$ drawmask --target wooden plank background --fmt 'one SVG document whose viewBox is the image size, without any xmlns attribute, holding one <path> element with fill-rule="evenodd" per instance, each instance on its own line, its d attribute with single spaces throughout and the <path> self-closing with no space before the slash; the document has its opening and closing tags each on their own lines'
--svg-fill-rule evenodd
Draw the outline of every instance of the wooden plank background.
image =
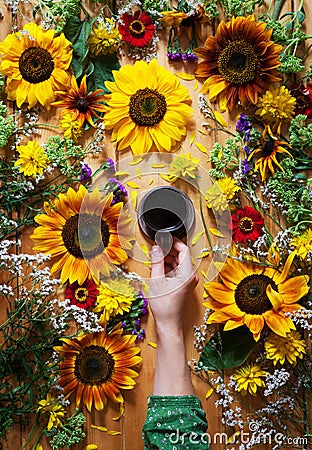
<svg viewBox="0 0 312 450">
<path fill-rule="evenodd" d="M 76 450 L 82 450 L 86 444 L 94 443 L 98 445 L 98 449 L 104 450 L 142 450 L 141 430 L 145 417 L 147 404 L 146 400 L 148 395 L 152 393 L 153 377 L 155 361 L 155 349 L 147 343 L 155 340 L 154 322 L 150 313 L 143 324 L 146 330 L 146 339 L 140 344 L 143 361 L 135 390 L 124 393 L 125 401 L 125 413 L 121 420 L 117 422 L 110 419 L 118 414 L 116 407 L 110 403 L 104 413 L 93 410 L 91 414 L 86 414 L 88 435 L 83 444 Z M 193 326 L 202 324 L 204 309 L 202 305 L 203 278 L 200 274 L 201 270 L 207 271 L 210 260 L 204 259 L 198 266 L 200 282 L 193 296 L 186 305 L 184 322 L 186 347 L 188 358 L 199 358 L 193 343 L 194 339 Z M 209 386 L 193 374 L 192 377 L 196 393 L 200 398 L 208 418 L 210 435 L 224 432 L 221 421 L 222 407 L 216 408 L 214 404 L 216 398 L 214 394 L 206 401 L 205 395 Z M 193 91 L 194 81 L 182 81 L 180 81 L 188 87 L 193 98 L 193 106 L 195 110 L 195 116 L 188 128 L 188 135 L 183 146 L 185 151 L 189 151 L 189 136 L 192 131 L 200 128 L 204 120 L 197 107 L 198 93 Z M 194 64 L 182 65 L 184 64 L 169 65 L 166 56 L 167 34 L 163 31 L 159 45 L 159 62 L 173 72 L 184 70 L 193 73 L 195 68 Z M 0 41 L 12 30 L 12 23 L 17 21 L 18 29 L 23 26 L 25 19 L 20 16 L 13 18 L 10 12 L 4 4 L 0 1 L 3 17 L 0 22 Z M 92 158 L 88 162 L 93 169 L 99 166 L 100 160 L 110 157 L 121 162 L 121 166 L 128 163 L 131 153 L 116 154 L 107 133 L 104 158 Z M 3 444 L 3 450 L 16 450 L 20 449 L 27 434 L 27 427 L 17 426 L 10 432 L 8 444 Z M 129 269 L 138 273 L 144 278 L 149 278 L 149 270 L 138 258 L 128 263 Z M 203 144 L 210 149 L 216 139 L 222 141 L 225 136 L 213 134 L 201 135 L 197 132 L 196 141 Z M 176 186 L 181 187 L 192 199 L 197 212 L 199 208 L 197 192 L 193 187 L 182 182 Z M 58 123 L 58 112 L 53 108 L 51 112 L 42 115 L 40 122 Z M 312 7 L 310 1 L 305 1 L 305 11 L 308 18 L 306 22 L 308 31 L 312 32 Z M 111 436 L 90 427 L 91 424 L 106 426 L 109 429 L 122 432 L 117 436 Z M 201 159 L 202 167 L 208 169 L 207 158 L 192 145 L 192 155 Z M 137 181 L 141 187 L 140 194 L 150 189 L 148 182 L 151 177 L 150 174 Z M 255 404 L 248 396 L 240 406 L 243 410 L 248 411 Z M 23 251 L 31 253 L 32 243 L 26 235 L 23 241 Z M 146 163 L 149 168 L 153 158 L 159 162 L 164 156 L 160 154 L 155 154 L 148 158 Z M 138 246 L 144 242 L 150 248 L 150 243 L 143 237 L 141 233 L 137 231 Z M 26 4 L 19 4 L 24 8 L 25 16 L 31 18 L 31 8 Z M 43 129 L 39 141 L 45 142 L 50 132 Z M 290 0 L 285 3 L 284 9 L 290 11 L 296 2 Z M 154 173 L 155 180 L 153 186 L 164 184 L 162 179 Z M 199 254 L 198 249 L 207 246 L 202 240 L 197 248 L 192 250 L 194 255 Z M 210 445 L 212 450 L 220 450 L 225 448 L 223 444 Z M 196 214 L 196 229 L 200 229 L 201 225 L 199 214 Z M 233 125 L 236 117 L 234 113 L 226 118 Z M 85 2 L 90 12 L 94 6 L 91 2 Z M 4 319 L 4 311 L 0 309 L 0 322 Z M 205 37 L 211 31 L 207 25 L 204 33 Z M 124 64 L 128 62 L 125 55 L 120 63 Z M 142 173 L 144 174 L 144 166 L 139 166 Z"/>
</svg>

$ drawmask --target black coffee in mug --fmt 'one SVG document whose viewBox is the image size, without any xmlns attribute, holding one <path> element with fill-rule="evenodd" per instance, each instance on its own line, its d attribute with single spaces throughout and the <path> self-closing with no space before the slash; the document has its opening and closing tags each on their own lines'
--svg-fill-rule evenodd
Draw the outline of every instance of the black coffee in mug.
<svg viewBox="0 0 312 450">
<path fill-rule="evenodd" d="M 164 236 L 166 232 L 180 239 L 184 238 L 192 227 L 194 220 L 194 208 L 192 203 L 188 196 L 179 189 L 169 186 L 159 186 L 146 193 L 140 202 L 138 208 L 138 218 L 139 226 L 146 236 L 153 240 L 158 236 L 162 235 Z"/>
</svg>

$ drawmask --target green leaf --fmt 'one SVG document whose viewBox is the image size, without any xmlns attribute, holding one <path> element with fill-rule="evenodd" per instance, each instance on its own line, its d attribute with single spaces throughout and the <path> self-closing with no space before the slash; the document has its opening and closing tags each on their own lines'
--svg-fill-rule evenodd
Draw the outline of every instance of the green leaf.
<svg viewBox="0 0 312 450">
<path fill-rule="evenodd" d="M 120 63 L 116 55 L 112 55 L 103 55 L 99 56 L 92 60 L 94 68 L 92 75 L 88 78 L 88 87 L 90 90 L 103 89 L 105 93 L 109 92 L 104 83 L 106 81 L 115 81 L 112 72 L 114 70 L 120 70 Z"/>
<path fill-rule="evenodd" d="M 305 14 L 301 11 L 300 10 L 296 12 L 297 19 L 299 23 L 302 23 L 305 19 Z"/>
<path fill-rule="evenodd" d="M 242 326 L 235 329 L 227 331 L 222 330 L 212 336 L 202 351 L 199 361 L 203 363 L 209 370 L 214 370 L 221 371 L 223 370 L 237 367 L 244 363 L 252 351 L 256 344 L 252 334 L 247 327 Z"/>
<path fill-rule="evenodd" d="M 91 74 L 93 70 L 92 63 L 88 57 L 89 50 L 88 41 L 89 36 L 92 29 L 92 25 L 93 21 L 86 20 L 86 19 L 82 21 L 75 16 L 68 17 L 68 19 L 63 31 L 64 31 L 65 36 L 72 44 L 73 53 L 72 64 L 73 69 L 76 79 L 82 78 L 83 74 Z"/>
</svg>

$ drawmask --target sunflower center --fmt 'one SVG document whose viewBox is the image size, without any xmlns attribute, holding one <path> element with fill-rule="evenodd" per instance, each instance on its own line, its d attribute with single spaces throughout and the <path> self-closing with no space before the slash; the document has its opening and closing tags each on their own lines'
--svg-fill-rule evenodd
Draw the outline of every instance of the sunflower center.
<svg viewBox="0 0 312 450">
<path fill-rule="evenodd" d="M 227 82 L 237 85 L 242 85 L 249 82 L 255 78 L 257 74 L 258 63 L 258 59 L 253 47 L 251 44 L 242 40 L 240 41 L 234 41 L 229 43 L 222 51 L 218 59 L 218 66 L 220 74 L 222 75 Z"/>
<path fill-rule="evenodd" d="M 76 103 L 76 106 L 79 112 L 84 113 L 86 113 L 88 111 L 89 107 L 88 100 L 86 98 L 80 97 Z"/>
<path fill-rule="evenodd" d="M 132 120 L 137 124 L 141 126 L 151 126 L 155 125 L 161 121 L 165 115 L 167 108 L 165 97 L 157 92 L 157 90 L 153 90 L 148 88 L 138 90 L 135 94 L 130 97 L 129 114 Z"/>
<path fill-rule="evenodd" d="M 86 302 L 86 301 L 88 297 L 88 289 L 81 287 L 80 287 L 76 289 L 74 293 L 75 298 L 77 301 L 82 303 Z"/>
<path fill-rule="evenodd" d="M 54 62 L 52 57 L 50 53 L 45 49 L 38 47 L 30 47 L 23 52 L 19 59 L 19 69 L 21 74 L 23 78 L 30 83 L 36 84 L 44 81 L 49 79 L 54 69 Z"/>
<path fill-rule="evenodd" d="M 145 31 L 145 27 L 143 22 L 139 20 L 135 20 L 131 22 L 129 26 L 129 30 L 132 35 L 136 37 L 140 37 L 144 35 Z"/>
<path fill-rule="evenodd" d="M 66 222 L 62 230 L 62 236 L 64 244 L 68 251 L 74 256 L 78 258 L 92 258 L 99 254 L 101 254 L 108 245 L 110 236 L 109 228 L 108 224 L 99 217 L 100 216 L 85 214 L 79 214 L 70 217 Z"/>
<path fill-rule="evenodd" d="M 96 345 L 91 345 L 86 347 L 80 352 L 75 361 L 75 374 L 81 383 L 92 385 L 99 385 L 110 379 L 114 368 L 114 359 L 104 347 Z"/>
<path fill-rule="evenodd" d="M 244 218 L 240 219 L 238 226 L 242 232 L 249 232 L 253 230 L 254 226 L 254 224 L 251 218 L 249 217 L 242 217 Z"/>
<path fill-rule="evenodd" d="M 273 153 L 275 144 L 273 140 L 274 139 L 268 139 L 270 140 L 266 141 L 262 148 L 262 153 L 264 157 L 268 157 L 269 156 Z"/>
<path fill-rule="evenodd" d="M 260 315 L 267 311 L 272 309 L 273 306 L 268 297 L 266 293 L 266 289 L 270 284 L 274 290 L 278 291 L 277 285 L 268 276 L 261 274 L 253 274 L 246 277 L 240 282 L 235 290 L 235 301 L 239 309 L 247 314 Z"/>
</svg>

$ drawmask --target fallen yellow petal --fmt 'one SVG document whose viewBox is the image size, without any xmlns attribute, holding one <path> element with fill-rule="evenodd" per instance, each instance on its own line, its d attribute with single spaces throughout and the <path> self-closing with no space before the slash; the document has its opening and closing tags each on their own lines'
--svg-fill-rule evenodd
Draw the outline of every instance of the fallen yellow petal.
<svg viewBox="0 0 312 450">
<path fill-rule="evenodd" d="M 193 246 L 194 245 L 200 240 L 200 239 L 204 233 L 204 231 L 202 231 L 198 232 L 193 238 L 191 242 Z"/>
<path fill-rule="evenodd" d="M 218 230 L 214 228 L 209 228 L 209 231 L 214 235 L 218 237 L 224 238 L 225 236 Z"/>
<path fill-rule="evenodd" d="M 158 163 L 160 164 L 155 163 L 150 165 L 152 166 L 150 167 L 155 168 L 163 168 L 167 166 L 167 164 Z"/>
<path fill-rule="evenodd" d="M 149 257 L 149 252 L 147 246 L 144 244 L 143 243 L 140 247 L 143 252 L 148 259 Z"/>
<path fill-rule="evenodd" d="M 113 431 L 108 431 L 108 434 L 113 436 L 118 435 L 122 434 L 121 433 L 120 431 L 115 431 L 111 430 Z"/>
<path fill-rule="evenodd" d="M 136 209 L 137 203 L 137 198 L 138 194 L 137 191 L 132 191 L 131 195 L 131 199 L 132 203 L 134 209 Z"/>
<path fill-rule="evenodd" d="M 142 157 L 137 157 L 139 158 L 135 158 L 128 164 L 131 165 L 136 165 L 140 163 L 143 159 Z"/>
<path fill-rule="evenodd" d="M 94 450 L 98 449 L 98 446 L 95 444 L 90 444 L 86 446 L 85 446 L 83 450 Z"/>
<path fill-rule="evenodd" d="M 128 186 L 135 189 L 139 189 L 139 185 L 137 183 L 130 181 L 126 183 L 127 185 Z"/>
<path fill-rule="evenodd" d="M 208 390 L 205 397 L 207 399 L 211 396 L 214 390 L 215 389 L 212 388 L 208 389 Z"/>
<path fill-rule="evenodd" d="M 153 184 L 154 180 L 154 178 L 151 178 L 148 183 L 148 185 L 149 185 Z"/>
<path fill-rule="evenodd" d="M 171 181 L 169 176 L 168 175 L 160 174 L 159 174 L 161 178 L 168 182 L 170 182 Z"/>
<path fill-rule="evenodd" d="M 148 345 L 154 348 L 157 348 L 157 344 L 153 342 L 148 342 Z"/>
<path fill-rule="evenodd" d="M 175 75 L 180 78 L 187 81 L 194 80 L 195 78 L 196 77 L 192 74 L 187 73 L 183 72 L 177 72 Z"/>
<path fill-rule="evenodd" d="M 198 149 L 202 152 L 206 154 L 208 154 L 208 151 L 204 145 L 198 142 L 195 143 L 195 144 Z"/>
<path fill-rule="evenodd" d="M 91 428 L 97 429 L 97 430 L 105 432 L 107 431 L 107 428 L 103 426 L 92 425 L 91 423 Z"/>
<path fill-rule="evenodd" d="M 229 437 L 226 443 L 226 444 L 230 444 L 233 443 L 233 445 L 236 441 L 236 439 L 235 438 L 240 435 L 241 435 L 241 431 L 236 431 L 234 434 Z"/>
<path fill-rule="evenodd" d="M 194 90 L 195 92 L 198 88 L 198 86 L 199 84 L 197 79 L 194 84 Z"/>
<path fill-rule="evenodd" d="M 201 254 L 195 257 L 198 259 L 200 259 L 205 257 L 209 255 L 211 253 L 208 251 L 202 251 L 204 252 L 200 253 Z"/>
<path fill-rule="evenodd" d="M 36 450 L 43 450 L 43 448 L 42 444 L 38 443 L 36 447 Z"/>
<path fill-rule="evenodd" d="M 193 131 L 190 135 L 190 145 L 192 145 L 195 139 L 196 135 L 196 131 Z"/>
<path fill-rule="evenodd" d="M 129 175 L 129 173 L 124 171 L 116 171 L 115 174 L 115 176 L 122 176 Z"/>
<path fill-rule="evenodd" d="M 205 278 L 206 278 L 206 274 L 204 270 L 201 270 L 201 275 Z"/>
<path fill-rule="evenodd" d="M 200 129 L 196 130 L 203 135 L 208 135 L 208 133 L 204 130 Z"/>
<path fill-rule="evenodd" d="M 137 175 L 140 180 L 142 178 L 142 174 L 140 169 L 141 168 L 137 167 L 136 170 Z"/>
</svg>

